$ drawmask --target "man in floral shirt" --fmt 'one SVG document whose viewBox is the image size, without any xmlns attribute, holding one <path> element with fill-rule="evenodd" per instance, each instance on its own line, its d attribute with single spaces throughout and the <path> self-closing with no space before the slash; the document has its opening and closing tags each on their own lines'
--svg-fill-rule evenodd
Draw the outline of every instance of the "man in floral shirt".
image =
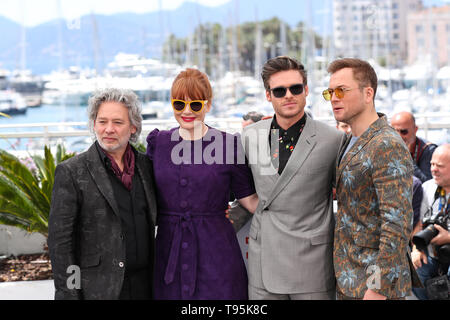
<svg viewBox="0 0 450 320">
<path fill-rule="evenodd" d="M 331 73 L 330 88 L 323 92 L 324 98 L 331 103 L 336 120 L 350 125 L 352 134 L 341 147 L 337 159 L 336 185 L 337 190 L 338 208 L 336 218 L 333 259 L 337 282 L 337 296 L 341 299 L 401 299 L 411 294 L 411 276 L 407 250 L 413 212 L 412 205 L 412 185 L 413 165 L 409 151 L 398 134 L 389 126 L 385 115 L 376 113 L 374 103 L 377 86 L 377 76 L 371 65 L 362 60 L 346 58 L 333 61 L 327 70 Z"/>
</svg>

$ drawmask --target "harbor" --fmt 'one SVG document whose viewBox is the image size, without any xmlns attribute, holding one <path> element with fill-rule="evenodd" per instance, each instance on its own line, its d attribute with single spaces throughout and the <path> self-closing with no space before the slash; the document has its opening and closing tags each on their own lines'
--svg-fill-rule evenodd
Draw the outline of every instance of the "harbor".
<svg viewBox="0 0 450 320">
<path fill-rule="evenodd" d="M 50 274 L 41 278 L 25 267 L 20 275 L 15 269 L 27 260 L 24 256 L 39 256 L 29 265 L 42 263 L 42 269 L 51 272 L 47 243 L 50 207 L 56 166 L 66 159 L 86 151 L 95 139 L 88 125 L 88 100 L 98 89 L 115 88 L 132 90 L 138 96 L 142 111 L 142 131 L 134 147 L 144 153 L 147 146 L 146 138 L 154 129 L 167 130 L 178 126 L 171 100 L 171 90 L 174 80 L 181 71 L 191 67 L 206 73 L 212 87 L 211 107 L 204 120 L 206 125 L 233 134 L 243 132 L 243 116 L 254 110 L 267 117 L 273 117 L 275 105 L 267 98 L 275 89 L 265 90 L 261 76 L 262 67 L 267 60 L 279 56 L 289 56 L 301 62 L 306 70 L 300 93 L 294 93 L 292 84 L 281 84 L 279 88 L 294 95 L 306 94 L 304 108 L 308 116 L 335 128 L 337 124 L 330 101 L 323 98 L 324 91 L 344 100 L 344 92 L 357 88 L 331 87 L 328 66 L 338 58 L 353 57 L 369 62 L 378 77 L 374 102 L 376 111 L 387 116 L 388 121 L 402 110 L 413 114 L 419 138 L 437 145 L 450 143 L 450 4 L 443 0 L 333 0 L 296 2 L 284 0 L 276 3 L 266 0 L 179 1 L 179 6 L 167 7 L 170 2 L 154 1 L 152 9 L 138 9 L 116 8 L 114 12 L 87 5 L 84 12 L 70 15 L 70 5 L 60 0 L 49 2 L 42 0 L 47 11 L 53 11 L 52 16 L 39 22 L 36 5 L 22 0 L 16 9 L 20 14 L 15 16 L 0 4 L 0 23 L 6 34 L 0 46 L 0 145 L 2 204 L 0 211 L 0 272 L 0 283 L 0 300 L 49 300 L 54 298 L 54 285 Z M 244 261 L 247 268 L 250 220 L 236 234 Z M 336 216 L 338 203 L 333 199 L 333 210 Z M 416 300 L 412 294 L 407 300 Z"/>
</svg>

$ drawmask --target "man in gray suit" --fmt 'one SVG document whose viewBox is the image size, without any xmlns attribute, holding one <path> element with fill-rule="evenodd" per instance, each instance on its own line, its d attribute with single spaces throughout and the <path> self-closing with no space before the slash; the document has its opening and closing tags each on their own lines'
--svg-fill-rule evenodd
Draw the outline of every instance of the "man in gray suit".
<svg viewBox="0 0 450 320">
<path fill-rule="evenodd" d="M 275 113 L 272 119 L 262 120 L 245 128 L 242 137 L 248 161 L 251 168 L 260 202 L 254 215 L 249 235 L 249 299 L 335 299 L 335 283 L 332 252 L 334 223 L 332 199 L 332 186 L 334 178 L 336 156 L 344 135 L 332 127 L 317 121 L 306 115 L 304 110 L 308 93 L 307 75 L 302 64 L 291 58 L 283 56 L 268 60 L 263 67 L 262 76 L 268 101 L 272 103 Z"/>
</svg>

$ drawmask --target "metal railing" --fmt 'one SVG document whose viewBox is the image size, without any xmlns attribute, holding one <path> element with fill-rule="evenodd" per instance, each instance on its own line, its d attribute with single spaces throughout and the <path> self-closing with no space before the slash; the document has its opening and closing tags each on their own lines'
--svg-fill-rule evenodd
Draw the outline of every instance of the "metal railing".
<svg viewBox="0 0 450 320">
<path fill-rule="evenodd" d="M 19 139 L 23 138 L 40 139 L 42 144 L 50 145 L 52 140 L 62 139 L 72 137 L 90 137 L 91 135 L 86 122 L 57 122 L 55 123 L 8 124 L 4 125 L 0 125 L 0 139 Z M 437 113 L 419 114 L 415 115 L 417 124 L 421 132 L 421 136 L 428 140 L 431 129 L 432 130 L 450 129 L 450 112 L 446 113 Z M 242 118 L 207 118 L 205 123 L 218 129 L 231 133 L 241 132 L 241 128 Z M 177 122 L 173 119 L 161 120 L 157 119 L 143 120 L 143 127 L 141 135 L 141 139 L 145 139 L 148 133 L 156 128 L 163 130 L 177 126 Z M 335 125 L 335 119 L 330 117 L 315 117 L 316 120 L 322 121 L 331 125 Z"/>
</svg>

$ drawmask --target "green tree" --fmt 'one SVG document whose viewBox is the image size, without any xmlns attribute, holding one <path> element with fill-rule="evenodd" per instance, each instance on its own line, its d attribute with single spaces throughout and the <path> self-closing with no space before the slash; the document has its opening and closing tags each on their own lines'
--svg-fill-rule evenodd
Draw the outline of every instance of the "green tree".
<svg viewBox="0 0 450 320">
<path fill-rule="evenodd" d="M 255 66 L 255 52 L 257 23 L 253 22 L 248 22 L 242 24 L 224 29 L 221 25 L 217 23 L 213 24 L 209 23 L 197 26 L 193 33 L 190 37 L 182 39 L 178 38 L 172 34 L 166 40 L 164 47 L 164 58 L 168 61 L 183 64 L 188 62 L 198 66 L 203 65 L 204 70 L 207 74 L 214 75 L 214 70 L 219 64 L 223 64 L 227 70 L 232 70 L 233 39 L 235 39 L 238 53 L 237 62 L 239 70 L 249 73 L 253 73 Z M 269 57 L 282 54 L 281 49 L 281 26 L 283 22 L 279 18 L 275 17 L 274 18 L 259 22 L 262 35 L 262 50 L 264 56 Z M 302 50 L 305 50 L 306 46 L 312 46 L 312 44 L 306 44 L 302 41 L 306 30 L 304 22 L 300 22 L 293 28 L 286 24 L 286 44 L 287 50 L 286 54 L 301 60 L 302 56 Z M 323 45 L 323 39 L 314 32 L 315 49 L 321 49 Z M 190 60 L 186 61 L 189 54 Z M 199 61 L 202 56 L 203 61 Z"/>
<path fill-rule="evenodd" d="M 29 167 L 23 163 L 15 156 L 1 149 L 0 151 L 0 223 L 21 228 L 29 232 L 38 232 L 48 237 L 48 222 L 55 170 L 57 164 L 74 156 L 74 153 L 66 153 L 65 149 L 62 145 L 58 145 L 55 157 L 46 145 L 44 151 L 44 157 L 36 156 L 30 158 L 31 164 Z"/>
</svg>

